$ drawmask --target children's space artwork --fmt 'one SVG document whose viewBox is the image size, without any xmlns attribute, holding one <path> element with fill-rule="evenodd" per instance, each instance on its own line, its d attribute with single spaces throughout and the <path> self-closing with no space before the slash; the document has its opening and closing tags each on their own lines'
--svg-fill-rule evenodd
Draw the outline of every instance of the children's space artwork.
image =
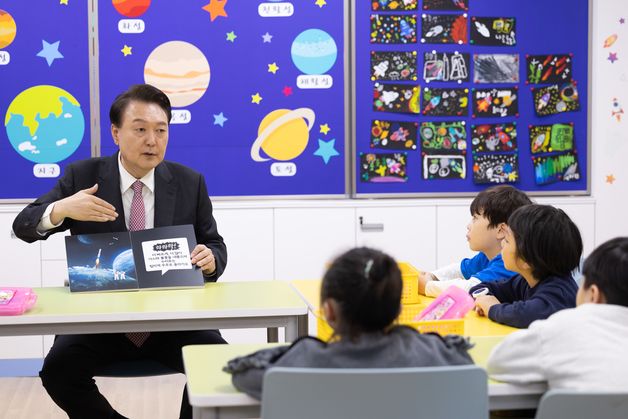
<svg viewBox="0 0 628 419">
<path fill-rule="evenodd" d="M 371 148 L 402 150 L 415 150 L 417 147 L 417 140 L 418 122 L 408 122 L 381 120 L 373 120 L 371 127 Z"/>
<path fill-rule="evenodd" d="M 360 153 L 360 180 L 363 182 L 386 183 L 395 182 L 407 182 L 407 166 L 406 168 L 407 157 L 406 153 L 383 154 L 367 153 Z"/>
<path fill-rule="evenodd" d="M 527 75 L 526 82 L 532 84 L 552 84 L 568 82 L 572 80 L 572 54 L 552 54 L 548 55 L 526 55 Z"/>
<path fill-rule="evenodd" d="M 430 116 L 464 116 L 468 115 L 468 89 L 464 88 L 424 88 L 422 100 L 423 115 Z"/>
<path fill-rule="evenodd" d="M 473 58 L 474 62 L 474 83 L 519 83 L 519 54 L 474 54 Z"/>
<path fill-rule="evenodd" d="M 373 110 L 380 112 L 408 113 L 413 114 L 420 114 L 420 109 L 419 99 L 420 93 L 420 89 L 418 85 L 394 84 L 389 84 L 375 83 L 373 95 Z"/>
<path fill-rule="evenodd" d="M 353 158 L 352 173 L 353 196 L 357 198 L 393 197 L 472 196 L 489 186 L 502 183 L 511 184 L 531 195 L 590 194 L 590 68 L 591 0 L 350 0 L 349 32 L 352 40 L 349 67 L 351 83 L 349 114 L 352 121 Z M 610 96 L 604 104 L 607 120 L 618 124 L 625 122 L 626 98 Z M 405 156 L 402 166 L 407 169 L 403 179 L 386 171 L 396 154 Z M 621 34 L 607 38 L 616 43 L 606 53 L 618 45 Z M 366 155 L 370 155 L 371 173 L 366 169 Z M 577 167 L 566 164 L 577 159 Z M 537 172 L 547 177 L 542 181 Z"/>
<path fill-rule="evenodd" d="M 417 22 L 417 15 L 385 15 L 375 14 L 370 17 L 371 30 L 370 33 L 370 42 L 376 44 L 408 44 L 417 42 L 417 34 L 416 30 Z"/>
<path fill-rule="evenodd" d="M 519 177 L 519 171 L 517 154 L 473 154 L 473 181 L 477 184 L 502 183 L 509 183 L 516 182 Z"/>
<path fill-rule="evenodd" d="M 469 0 L 423 0 L 423 9 L 429 11 L 429 10 L 448 11 L 467 11 L 469 8 Z"/>
<path fill-rule="evenodd" d="M 465 121 L 457 121 L 453 122 L 422 122 L 420 128 L 421 149 L 424 154 L 444 153 L 448 154 L 455 153 L 463 153 L 467 148 L 467 134 Z"/>
<path fill-rule="evenodd" d="M 461 155 L 423 155 L 423 178 L 427 180 L 452 179 L 466 179 L 466 165 L 465 156 Z"/>
<path fill-rule="evenodd" d="M 472 93 L 473 107 L 473 117 L 518 117 L 519 110 L 518 103 L 518 88 L 517 86 L 509 88 L 499 88 L 473 89 Z"/>
<path fill-rule="evenodd" d="M 532 154 L 544 153 L 558 151 L 569 151 L 574 149 L 574 127 L 572 123 L 567 124 L 559 124 L 547 125 L 529 126 L 530 149 Z"/>
<path fill-rule="evenodd" d="M 511 123 L 475 125 L 471 127 L 471 136 L 472 150 L 474 153 L 483 152 L 505 152 L 517 150 L 517 134 L 516 123 Z"/>
<path fill-rule="evenodd" d="M 467 26 L 467 14 L 459 15 L 422 14 L 422 35 L 421 42 L 432 44 L 464 44 L 468 43 Z"/>
<path fill-rule="evenodd" d="M 371 80 L 396 81 L 416 81 L 418 77 L 417 74 L 417 55 L 416 51 L 371 51 Z"/>
<path fill-rule="evenodd" d="M 453 53 L 431 51 L 431 52 L 424 52 L 423 78 L 426 83 L 434 81 L 443 82 L 455 82 L 460 83 L 469 81 L 470 67 L 470 54 L 466 53 L 453 52 Z"/>
<path fill-rule="evenodd" d="M 545 116 L 568 112 L 578 111 L 580 108 L 580 101 L 577 86 L 575 80 L 561 85 L 554 85 L 537 88 L 532 88 L 534 108 L 537 116 Z"/>
<path fill-rule="evenodd" d="M 534 166 L 535 180 L 537 184 L 541 185 L 564 181 L 566 182 L 579 180 L 581 176 L 580 173 L 576 154 L 572 152 L 562 154 L 545 156 L 533 157 Z"/>
<path fill-rule="evenodd" d="M 516 19 L 513 17 L 471 17 L 471 35 L 470 43 L 475 45 L 498 46 L 516 46 Z"/>
<path fill-rule="evenodd" d="M 407 11 L 418 10 L 418 0 L 372 0 L 371 3 L 372 11 Z"/>
</svg>

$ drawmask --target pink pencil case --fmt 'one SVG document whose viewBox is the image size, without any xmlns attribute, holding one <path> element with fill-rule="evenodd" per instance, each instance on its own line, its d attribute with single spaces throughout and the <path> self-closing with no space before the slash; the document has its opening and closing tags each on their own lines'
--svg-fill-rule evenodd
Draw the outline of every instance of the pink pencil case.
<svg viewBox="0 0 628 419">
<path fill-rule="evenodd" d="M 35 304 L 37 297 L 33 290 L 31 288 L 21 287 L 7 287 L 3 288 L 0 288 L 0 315 L 19 315 L 30 309 Z"/>
<path fill-rule="evenodd" d="M 473 298 L 465 291 L 457 287 L 452 285 L 442 293 L 425 309 L 415 318 L 415 321 L 429 321 L 434 320 L 457 319 L 463 318 L 475 305 Z"/>
</svg>

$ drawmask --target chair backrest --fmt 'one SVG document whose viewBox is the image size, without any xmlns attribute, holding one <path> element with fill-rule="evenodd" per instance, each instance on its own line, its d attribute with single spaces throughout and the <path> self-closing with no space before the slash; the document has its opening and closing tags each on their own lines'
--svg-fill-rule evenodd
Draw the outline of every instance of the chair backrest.
<svg viewBox="0 0 628 419">
<path fill-rule="evenodd" d="M 592 392 L 586 392 L 571 390 L 550 390 L 542 396 L 536 416 L 536 419 L 590 419 L 594 418 L 605 419 L 624 419 L 628 418 L 628 393 Z"/>
<path fill-rule="evenodd" d="M 95 376 L 110 377 L 135 377 L 154 376 L 172 374 L 177 374 L 178 372 L 156 361 L 149 359 L 137 359 L 139 360 L 125 361 L 118 361 L 104 366 L 95 372 Z"/>
<path fill-rule="evenodd" d="M 481 419 L 488 418 L 487 376 L 484 370 L 474 365 L 462 366 L 412 368 L 344 369 L 292 368 L 275 367 L 268 370 L 264 377 L 262 401 L 262 419 L 334 419 L 404 419 L 415 418 L 444 419 L 458 418 Z"/>
</svg>

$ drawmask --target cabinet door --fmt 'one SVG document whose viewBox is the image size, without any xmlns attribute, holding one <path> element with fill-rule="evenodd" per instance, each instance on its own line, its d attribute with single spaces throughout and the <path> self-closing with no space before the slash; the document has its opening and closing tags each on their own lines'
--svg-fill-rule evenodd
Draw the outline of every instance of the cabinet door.
<svg viewBox="0 0 628 419">
<path fill-rule="evenodd" d="M 322 277 L 326 264 L 339 254 L 355 246 L 355 210 L 351 208 L 281 208 L 274 211 L 275 231 L 274 259 L 275 263 L 275 279 L 285 280 L 304 279 L 317 279 Z"/>
<path fill-rule="evenodd" d="M 0 286 L 35 287 L 41 287 L 41 249 L 40 242 L 29 244 L 13 236 L 12 231 L 12 224 L 17 213 L 11 212 L 0 213 L 0 247 L 3 251 L 0 254 Z M 22 337 L 0 337 L 0 359 L 40 358 L 42 354 L 42 336 L 24 336 Z"/>
<path fill-rule="evenodd" d="M 219 233 L 223 236 L 227 248 L 228 260 L 226 270 L 220 278 L 220 282 L 229 281 L 245 281 L 272 280 L 274 276 L 273 263 L 273 209 L 221 209 L 214 211 Z M 230 343 L 266 343 L 266 329 L 248 329 L 225 329 L 221 330 L 224 339 Z"/>
<path fill-rule="evenodd" d="M 273 209 L 221 209 L 214 211 L 219 233 L 221 234 L 227 247 L 228 261 L 226 269 L 219 281 L 245 281 L 268 280 L 273 279 Z"/>
<path fill-rule="evenodd" d="M 466 239 L 467 227 L 471 219 L 469 208 L 470 201 L 455 205 L 438 206 L 437 211 L 437 237 L 436 241 L 437 255 L 437 263 L 435 268 L 439 268 L 454 263 L 459 263 L 462 259 L 474 256 L 476 253 L 469 249 L 468 243 Z"/>
<path fill-rule="evenodd" d="M 434 206 L 418 206 L 414 207 L 386 207 L 360 208 L 356 209 L 357 234 L 357 245 L 377 248 L 393 256 L 396 260 L 408 262 L 420 270 L 431 270 L 435 264 L 436 258 L 435 242 L 436 230 L 436 212 Z"/>
</svg>

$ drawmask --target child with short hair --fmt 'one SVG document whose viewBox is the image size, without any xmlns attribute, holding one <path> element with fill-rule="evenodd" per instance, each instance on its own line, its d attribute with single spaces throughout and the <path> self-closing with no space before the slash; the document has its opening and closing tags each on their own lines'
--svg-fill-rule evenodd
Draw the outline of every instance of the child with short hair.
<svg viewBox="0 0 628 419">
<path fill-rule="evenodd" d="M 517 273 L 507 270 L 504 266 L 501 254 L 501 242 L 508 217 L 518 208 L 532 203 L 528 196 L 523 192 L 510 185 L 498 185 L 483 190 L 475 197 L 470 206 L 471 220 L 467 227 L 467 239 L 471 250 L 479 252 L 475 257 L 463 259 L 460 263 L 452 264 L 429 273 L 422 274 L 419 279 L 419 293 L 435 297 L 451 285 L 455 285 L 467 291 L 473 286 L 483 281 L 489 282 L 513 277 Z"/>
<path fill-rule="evenodd" d="M 509 217 L 502 244 L 502 255 L 505 267 L 520 274 L 511 279 L 494 282 L 484 282 L 471 288 L 471 293 L 487 287 L 488 294 L 476 298 L 476 311 L 496 322 L 519 328 L 525 328 L 535 320 L 544 319 L 562 309 L 574 307 L 577 287 L 571 273 L 579 264 L 583 246 L 579 230 L 569 217 L 560 209 L 547 205 L 529 205 L 518 209 Z"/>
<path fill-rule="evenodd" d="M 324 276 L 321 291 L 321 302 L 325 318 L 334 331 L 335 338 L 329 344 L 311 336 L 301 338 L 291 345 L 262 350 L 248 356 L 232 359 L 224 369 L 231 374 L 234 387 L 256 398 L 261 398 L 264 371 L 273 366 L 331 368 L 369 368 L 438 366 L 472 364 L 472 360 L 467 352 L 470 346 L 467 340 L 460 336 L 450 335 L 443 338 L 435 334 L 421 334 L 412 328 L 404 326 L 391 326 L 400 313 L 402 285 L 401 274 L 395 259 L 382 252 L 367 248 L 356 248 L 343 254 L 333 262 Z"/>
<path fill-rule="evenodd" d="M 584 264 L 583 270 L 584 282 L 577 295 L 577 308 L 560 311 L 547 319 L 533 322 L 528 329 L 515 332 L 493 349 L 488 361 L 488 372 L 494 379 L 516 383 L 547 382 L 550 388 L 605 391 L 628 391 L 628 363 L 625 358 L 628 345 L 628 237 L 619 237 L 606 242 L 593 251 Z"/>
</svg>

